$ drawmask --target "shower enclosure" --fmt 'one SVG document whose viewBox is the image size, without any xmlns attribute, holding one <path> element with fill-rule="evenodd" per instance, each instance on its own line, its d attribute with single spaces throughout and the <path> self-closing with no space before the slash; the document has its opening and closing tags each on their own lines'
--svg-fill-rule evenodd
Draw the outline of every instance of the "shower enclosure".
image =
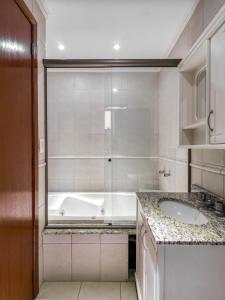
<svg viewBox="0 0 225 300">
<path fill-rule="evenodd" d="M 48 68 L 47 73 L 47 105 L 48 183 L 48 224 L 56 224 L 97 225 L 132 226 L 136 220 L 136 191 L 158 190 L 157 130 L 157 104 L 159 68 L 90 68 Z"/>
</svg>

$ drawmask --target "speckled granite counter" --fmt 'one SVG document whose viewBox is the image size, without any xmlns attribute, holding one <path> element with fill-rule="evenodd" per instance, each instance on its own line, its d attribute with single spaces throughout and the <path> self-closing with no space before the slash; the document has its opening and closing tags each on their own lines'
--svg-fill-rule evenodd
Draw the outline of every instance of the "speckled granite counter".
<svg viewBox="0 0 225 300">
<path fill-rule="evenodd" d="M 104 229 L 106 228 L 100 229 L 94 229 L 96 228 L 90 229 L 85 229 L 87 228 L 80 229 L 76 228 L 78 229 L 64 229 L 57 228 L 53 229 L 45 229 L 43 232 L 44 235 L 53 234 L 122 234 L 135 235 L 136 233 L 136 229 L 131 229 L 127 228 L 123 229 Z"/>
<path fill-rule="evenodd" d="M 215 245 L 225 245 L 225 218 L 218 217 L 210 210 L 200 207 L 198 201 L 197 202 L 198 193 L 160 193 L 162 192 L 154 193 L 142 193 L 137 193 L 137 197 L 142 207 L 145 216 L 157 244 L 180 244 L 182 245 L 189 244 L 206 245 L 204 244 Z M 159 200 L 164 197 L 168 199 L 168 197 L 177 199 L 182 202 L 190 204 L 197 208 L 208 218 L 209 222 L 203 225 L 195 225 L 185 224 L 163 214 L 158 206 Z"/>
</svg>

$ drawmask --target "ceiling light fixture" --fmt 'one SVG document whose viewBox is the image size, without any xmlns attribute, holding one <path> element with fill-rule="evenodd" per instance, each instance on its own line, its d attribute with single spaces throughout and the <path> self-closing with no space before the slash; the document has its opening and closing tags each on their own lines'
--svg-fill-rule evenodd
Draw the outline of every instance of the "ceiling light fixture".
<svg viewBox="0 0 225 300">
<path fill-rule="evenodd" d="M 114 88 L 112 89 L 113 93 L 117 93 L 118 91 L 118 89 L 116 88 Z"/>
<path fill-rule="evenodd" d="M 65 46 L 62 44 L 58 44 L 58 49 L 61 51 L 65 50 Z"/>
<path fill-rule="evenodd" d="M 120 45 L 121 44 L 117 43 L 116 44 L 115 43 L 113 47 L 115 51 L 119 51 L 120 49 Z"/>
</svg>

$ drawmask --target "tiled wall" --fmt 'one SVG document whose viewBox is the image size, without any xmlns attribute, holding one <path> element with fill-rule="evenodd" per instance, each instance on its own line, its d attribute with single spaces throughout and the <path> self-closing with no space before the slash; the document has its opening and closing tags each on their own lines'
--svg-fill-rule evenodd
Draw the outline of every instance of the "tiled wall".
<svg viewBox="0 0 225 300">
<path fill-rule="evenodd" d="M 42 60 L 45 56 L 46 48 L 46 28 L 45 17 L 38 4 L 36 0 L 25 0 L 26 3 L 36 20 L 38 25 L 38 123 L 39 139 L 44 139 L 44 70 Z M 45 223 L 45 154 L 40 152 L 39 157 L 39 283 L 41 284 L 43 280 L 43 260 L 42 233 Z"/>
<path fill-rule="evenodd" d="M 178 115 L 179 85 L 178 87 L 179 80 L 177 68 L 165 68 L 161 70 L 159 80 L 158 118 L 159 138 L 158 136 L 159 144 L 158 148 L 159 154 L 159 170 L 165 170 L 166 173 L 170 172 L 170 176 L 166 177 L 162 174 L 159 174 L 159 181 L 160 189 L 164 191 L 172 191 L 183 192 L 187 191 L 187 176 L 188 172 L 187 159 L 187 151 L 182 149 L 178 149 L 178 140 L 177 136 L 178 128 Z"/>
<path fill-rule="evenodd" d="M 203 187 L 220 196 L 225 197 L 225 150 L 192 150 L 192 183 L 197 184 Z"/>
<path fill-rule="evenodd" d="M 172 71 L 163 70 L 160 75 L 160 90 L 162 94 L 159 99 L 159 154 L 160 158 L 159 165 L 160 170 L 166 166 L 166 167 L 171 169 L 171 177 L 165 178 L 160 175 L 160 188 L 164 190 L 183 190 L 187 189 L 187 152 L 177 148 L 178 142 L 174 136 L 174 132 L 178 133 L 178 110 L 178 97 L 177 92 L 179 91 L 178 84 L 178 78 L 176 72 L 172 75 Z M 225 2 L 225 0 L 200 0 L 193 14 L 176 43 L 169 56 L 171 58 L 183 58 L 218 11 Z M 213 171 L 213 168 L 217 168 L 218 171 L 223 173 L 224 163 L 224 152 L 219 150 L 194 150 L 192 153 L 192 160 L 193 164 L 199 164 L 198 168 L 192 168 L 192 183 L 197 183 L 211 191 L 224 196 L 224 176 Z M 171 160 L 166 163 L 164 157 L 170 155 Z M 202 170 L 202 169 L 211 167 L 211 172 Z M 173 180 L 173 175 L 176 179 Z"/>
<path fill-rule="evenodd" d="M 43 234 L 44 260 L 44 280 L 47 281 L 102 281 L 128 281 L 128 234 L 56 234 Z"/>
<path fill-rule="evenodd" d="M 84 192 L 119 191 L 134 191 L 144 189 L 152 189 L 158 185 L 157 176 L 157 119 L 156 113 L 158 90 L 158 72 L 87 72 L 49 72 L 48 77 L 48 121 L 49 191 L 61 192 L 66 191 Z M 105 112 L 108 107 L 119 107 L 124 109 L 112 109 L 112 130 L 105 130 Z M 103 156 L 113 156 L 111 164 Z"/>
</svg>

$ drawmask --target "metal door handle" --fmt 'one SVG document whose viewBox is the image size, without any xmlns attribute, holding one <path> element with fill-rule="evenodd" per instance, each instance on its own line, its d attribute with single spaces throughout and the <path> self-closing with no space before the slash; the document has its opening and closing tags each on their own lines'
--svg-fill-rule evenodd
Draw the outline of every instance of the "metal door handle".
<svg viewBox="0 0 225 300">
<path fill-rule="evenodd" d="M 211 127 L 210 123 L 211 115 L 215 112 L 212 110 L 210 110 L 208 117 L 208 126 L 210 131 L 213 132 L 214 129 Z"/>
</svg>

